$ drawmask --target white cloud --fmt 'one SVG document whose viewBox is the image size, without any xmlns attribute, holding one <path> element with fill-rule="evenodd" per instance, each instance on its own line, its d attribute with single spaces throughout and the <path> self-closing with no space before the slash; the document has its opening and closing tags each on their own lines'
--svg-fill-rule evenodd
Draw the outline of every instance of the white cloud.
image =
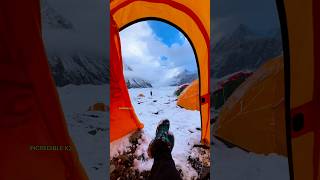
<svg viewBox="0 0 320 180">
<path fill-rule="evenodd" d="M 161 40 L 153 31 L 146 21 L 144 21 L 132 25 L 121 31 L 120 34 L 122 53 L 124 62 L 132 68 L 135 72 L 136 76 L 140 77 L 149 81 L 155 86 L 160 86 L 167 85 L 172 79 L 175 76 L 185 69 L 189 69 L 192 65 L 196 68 L 196 62 L 194 53 L 191 46 L 182 33 L 178 35 L 186 40 L 182 44 L 177 42 L 173 44 L 169 47 L 164 43 Z"/>
</svg>

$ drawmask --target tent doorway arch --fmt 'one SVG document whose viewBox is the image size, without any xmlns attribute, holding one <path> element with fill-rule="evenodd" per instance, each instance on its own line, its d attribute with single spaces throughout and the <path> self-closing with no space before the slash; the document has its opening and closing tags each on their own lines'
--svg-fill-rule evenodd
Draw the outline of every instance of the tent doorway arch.
<svg viewBox="0 0 320 180">
<path fill-rule="evenodd" d="M 170 116 L 161 118 L 168 118 L 172 121 L 180 122 L 182 116 L 191 111 L 197 111 L 198 117 L 188 116 L 185 121 L 193 120 L 192 126 L 197 127 L 201 126 L 200 98 L 199 91 L 201 87 L 199 81 L 200 72 L 197 55 L 193 44 L 187 34 L 174 24 L 166 20 L 158 18 L 143 18 L 135 21 L 120 29 L 120 34 L 123 62 L 124 68 L 123 72 L 130 98 L 133 104 L 133 109 L 140 121 L 148 124 L 144 124 L 147 129 L 150 129 L 149 122 L 154 122 L 158 120 L 159 116 L 154 118 L 145 115 L 150 113 L 150 109 L 157 107 L 157 112 L 151 114 L 157 114 L 162 112 L 164 117 L 170 113 L 172 108 L 171 104 L 179 107 L 176 111 L 177 116 L 170 118 Z M 189 86 L 179 95 L 172 93 L 180 84 Z M 165 107 L 161 102 L 164 97 L 167 101 Z M 154 66 L 155 63 L 159 63 L 160 66 Z M 177 101 L 171 100 L 173 97 Z M 152 103 L 152 106 L 146 105 Z"/>
<path fill-rule="evenodd" d="M 180 31 L 185 33 L 184 35 L 189 38 L 189 42 L 193 44 L 195 53 L 198 59 L 198 72 L 201 82 L 200 89 L 200 105 L 202 133 L 201 138 L 201 142 L 208 145 L 210 142 L 210 114 L 209 81 L 210 77 L 209 68 L 210 39 L 209 41 L 210 23 L 210 18 L 208 12 L 202 8 L 210 8 L 208 0 L 208 6 L 200 5 L 194 2 L 182 0 L 176 1 L 166 1 L 164 2 L 156 0 L 147 1 L 145 0 L 133 0 L 129 1 L 119 0 L 112 0 L 110 5 L 111 19 L 111 60 L 110 64 L 111 74 L 111 86 L 110 135 L 111 141 L 119 138 L 135 130 L 143 127 L 132 110 L 132 107 L 125 84 L 123 75 L 118 75 L 115 73 L 120 71 L 115 69 L 119 67 L 122 72 L 122 65 L 121 50 L 119 38 L 119 30 L 120 30 L 135 22 L 143 19 L 154 18 L 164 20 L 177 27 Z M 126 121 L 125 119 L 133 119 L 128 121 L 134 122 L 132 127 L 128 128 L 122 126 L 125 124 L 120 123 L 118 118 L 122 118 L 121 122 Z M 121 113 L 119 107 L 124 104 L 128 105 L 124 108 L 128 111 L 126 117 L 121 117 L 117 116 Z M 116 89 L 121 89 L 123 99 L 121 100 L 117 97 L 112 95 Z M 123 132 L 121 129 L 128 129 Z M 120 80 L 118 83 L 114 80 Z"/>
</svg>

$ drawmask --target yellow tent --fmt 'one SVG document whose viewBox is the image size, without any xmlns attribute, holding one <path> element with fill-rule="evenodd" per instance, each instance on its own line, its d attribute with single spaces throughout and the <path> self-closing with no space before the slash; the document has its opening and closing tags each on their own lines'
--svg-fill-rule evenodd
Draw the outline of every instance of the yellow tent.
<svg viewBox="0 0 320 180">
<path fill-rule="evenodd" d="M 228 99 L 220 113 L 215 127 L 214 125 L 214 135 L 251 152 L 266 154 L 271 153 L 277 153 L 283 155 L 287 154 L 285 130 L 284 99 L 284 81 L 283 60 L 282 56 L 271 60 L 264 64 L 237 89 L 233 93 Z"/>
<path fill-rule="evenodd" d="M 199 98 L 199 79 L 195 80 L 185 89 L 182 92 L 179 96 L 177 101 L 177 105 L 186 109 L 193 110 L 198 110 L 200 109 Z"/>
<path fill-rule="evenodd" d="M 200 89 L 199 98 L 201 98 L 201 102 L 200 109 L 201 113 L 202 129 L 201 141 L 208 145 L 210 142 L 210 112 L 209 83 L 210 75 L 209 71 L 210 67 L 209 63 L 210 45 L 210 0 L 204 0 L 200 1 L 180 0 L 111 0 L 110 5 L 111 19 L 116 23 L 112 27 L 117 27 L 118 31 L 134 23 L 145 20 L 158 20 L 166 22 L 172 25 L 181 31 L 187 37 L 193 48 L 196 56 L 199 72 Z M 122 59 L 117 53 L 121 52 L 121 46 L 119 44 L 116 49 L 111 46 L 111 64 L 111 83 L 110 134 L 111 140 L 117 139 L 135 130 L 143 127 L 143 125 L 138 121 L 127 95 L 128 94 L 127 89 L 123 86 L 122 79 L 124 79 L 123 74 L 115 73 L 117 71 L 115 68 L 121 69 Z M 117 39 L 117 32 L 111 34 L 111 39 Z M 126 105 L 126 112 L 119 109 L 124 105 Z M 113 95 L 122 93 L 121 97 Z M 113 81 L 113 79 L 118 79 L 118 81 Z"/>
</svg>

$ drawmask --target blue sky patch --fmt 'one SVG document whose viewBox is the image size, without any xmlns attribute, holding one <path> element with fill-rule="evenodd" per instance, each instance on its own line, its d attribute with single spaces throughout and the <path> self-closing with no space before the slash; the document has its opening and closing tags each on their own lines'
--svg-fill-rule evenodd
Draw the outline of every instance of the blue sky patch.
<svg viewBox="0 0 320 180">
<path fill-rule="evenodd" d="M 154 20 L 148 20 L 147 22 L 152 29 L 156 36 L 165 44 L 166 44 L 169 48 L 172 44 L 177 43 L 181 45 L 184 43 L 184 37 L 182 33 L 179 30 L 172 26 L 166 23 L 160 21 Z"/>
</svg>

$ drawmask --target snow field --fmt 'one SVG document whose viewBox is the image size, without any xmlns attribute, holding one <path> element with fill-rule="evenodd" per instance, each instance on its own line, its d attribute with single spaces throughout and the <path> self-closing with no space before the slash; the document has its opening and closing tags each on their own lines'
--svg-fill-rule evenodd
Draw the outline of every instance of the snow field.
<svg viewBox="0 0 320 180">
<path fill-rule="evenodd" d="M 97 102 L 104 102 L 109 105 L 109 85 L 96 86 L 92 85 L 83 85 L 79 86 L 69 85 L 58 89 L 60 98 L 67 122 L 70 135 L 77 148 L 80 160 L 88 175 L 91 180 L 96 180 L 105 179 L 108 175 L 108 154 L 111 158 L 124 152 L 128 146 L 130 146 L 129 140 L 130 134 L 110 144 L 110 154 L 107 139 L 109 132 L 107 121 L 109 114 L 102 112 L 88 112 L 88 107 Z M 198 175 L 187 161 L 188 156 L 197 157 L 202 161 L 210 164 L 210 159 L 207 158 L 208 154 L 202 155 L 192 146 L 199 143 L 201 131 L 195 129 L 200 126 L 200 114 L 196 111 L 189 111 L 176 106 L 176 98 L 173 94 L 175 87 L 168 87 L 155 89 L 150 88 L 142 89 L 130 89 L 129 92 L 132 98 L 133 105 L 138 116 L 145 126 L 142 137 L 139 141 L 140 145 L 135 152 L 137 156 L 144 154 L 144 157 L 148 157 L 147 152 L 148 145 L 155 135 L 155 131 L 159 121 L 166 118 L 170 120 L 170 129 L 175 137 L 175 145 L 172 153 L 177 167 L 182 170 L 186 180 Z M 218 140 L 212 136 L 213 145 L 211 145 L 212 155 L 211 176 L 218 180 L 222 179 L 239 180 L 282 180 L 289 179 L 289 172 L 287 158 L 275 154 L 263 155 L 246 152 L 238 148 L 229 148 Z M 150 170 L 153 163 L 152 159 L 147 158 L 145 161 L 139 160 L 135 160 L 134 165 L 139 171 Z M 145 97 L 138 97 L 139 93 L 143 93 Z M 154 92 L 150 98 L 150 90 Z M 96 134 L 91 134 L 87 132 L 96 132 Z"/>
<path fill-rule="evenodd" d="M 144 155 L 144 157 L 148 157 L 147 152 L 148 145 L 155 136 L 156 128 L 159 122 L 164 119 L 170 119 L 170 130 L 174 135 L 175 139 L 175 143 L 172 154 L 174 160 L 177 168 L 182 170 L 185 179 L 192 179 L 199 176 L 198 174 L 188 161 L 188 157 L 192 154 L 194 156 L 201 156 L 195 152 L 197 151 L 192 151 L 193 144 L 200 144 L 201 130 L 196 129 L 201 127 L 200 116 L 200 111 L 192 111 L 181 108 L 176 105 L 176 101 L 177 97 L 173 94 L 177 87 L 172 87 L 147 88 L 133 89 L 129 89 L 130 97 L 136 113 L 140 120 L 144 125 L 141 142 L 136 151 L 136 156 Z M 111 149 L 110 154 L 111 158 L 118 154 L 125 151 L 126 147 L 125 144 L 129 145 L 128 136 L 114 142 L 110 146 Z M 135 166 L 139 171 L 150 170 L 153 163 L 152 159 L 147 158 L 146 160 L 135 160 Z M 142 94 L 146 97 L 139 97 L 139 94 Z M 152 90 L 153 96 L 149 95 Z"/>
<path fill-rule="evenodd" d="M 109 85 L 101 85 L 97 86 L 91 85 L 83 85 L 79 86 L 69 85 L 64 87 L 58 88 L 58 91 L 67 123 L 70 135 L 76 147 L 81 162 L 90 180 L 100 180 L 108 178 L 108 166 L 107 161 L 109 148 L 107 139 L 109 132 L 107 120 L 110 113 L 102 112 L 87 112 L 88 108 L 95 103 L 100 102 L 108 103 L 109 89 Z"/>
</svg>

